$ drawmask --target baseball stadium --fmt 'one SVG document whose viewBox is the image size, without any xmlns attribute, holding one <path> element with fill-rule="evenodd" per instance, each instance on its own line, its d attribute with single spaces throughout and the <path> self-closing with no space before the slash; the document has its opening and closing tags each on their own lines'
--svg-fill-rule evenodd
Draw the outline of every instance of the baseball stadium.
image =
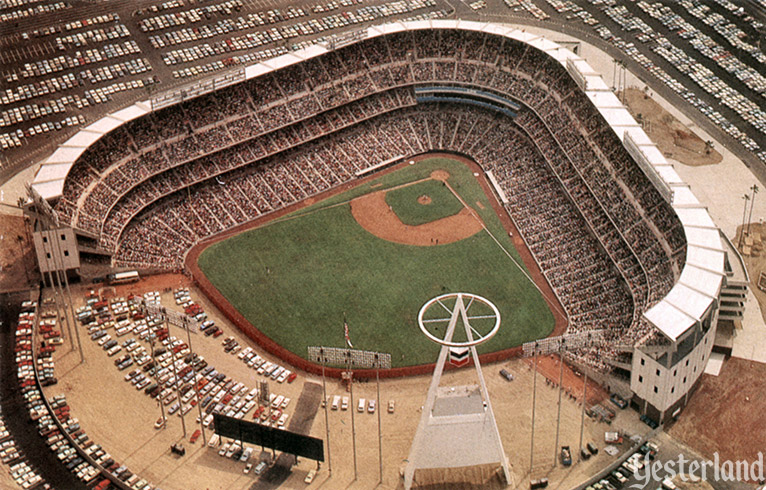
<svg viewBox="0 0 766 490">
<path fill-rule="evenodd" d="M 482 365 L 535 356 L 556 354 L 567 366 L 635 409 L 651 426 L 676 420 L 690 401 L 713 349 L 717 320 L 738 315 L 718 309 L 725 297 L 741 297 L 746 289 L 729 274 L 737 253 L 686 184 L 593 68 L 575 53 L 547 39 L 505 25 L 455 20 L 428 20 L 379 25 L 221 75 L 207 83 L 156 96 L 110 114 L 82 129 L 43 163 L 30 186 L 33 207 L 77 246 L 77 260 L 113 273 L 136 271 L 142 277 L 181 275 L 199 292 L 200 299 L 236 330 L 236 338 L 302 376 L 348 382 L 349 366 L 325 365 L 309 355 L 313 346 L 387 353 L 391 360 L 387 369 L 355 368 L 349 385 L 383 379 L 395 385 L 433 372 L 440 349 L 417 329 L 418 308 L 441 294 L 464 291 L 492 300 L 501 315 L 502 329 L 477 349 Z M 420 475 L 423 488 L 438 488 L 456 474 Z M 525 482 L 540 473 L 528 459 L 511 473 Z M 313 413 L 329 400 L 316 388 Z M 451 366 L 444 377 L 457 376 L 467 369 Z M 378 399 L 378 414 L 387 407 Z"/>
</svg>

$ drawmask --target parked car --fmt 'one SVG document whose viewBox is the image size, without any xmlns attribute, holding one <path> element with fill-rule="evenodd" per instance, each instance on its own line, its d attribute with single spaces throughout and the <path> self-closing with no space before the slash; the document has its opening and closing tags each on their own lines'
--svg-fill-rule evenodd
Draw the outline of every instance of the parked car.
<svg viewBox="0 0 766 490">
<path fill-rule="evenodd" d="M 570 447 L 568 446 L 562 446 L 561 449 L 560 456 L 561 462 L 563 466 L 571 466 L 572 462 Z"/>
</svg>

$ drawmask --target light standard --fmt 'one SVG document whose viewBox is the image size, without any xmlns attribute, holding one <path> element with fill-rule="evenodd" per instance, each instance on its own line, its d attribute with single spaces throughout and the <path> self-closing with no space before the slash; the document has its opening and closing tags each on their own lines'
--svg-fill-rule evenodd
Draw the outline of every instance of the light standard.
<svg viewBox="0 0 766 490">
<path fill-rule="evenodd" d="M 745 232 L 745 221 L 747 213 L 747 206 L 749 199 L 750 201 L 750 196 L 746 194 L 743 195 L 744 205 L 743 214 L 742 227 L 739 240 L 738 245 L 740 249 L 742 248 L 742 244 Z"/>
<path fill-rule="evenodd" d="M 750 233 L 750 227 L 752 220 L 752 216 L 754 205 L 755 195 L 758 193 L 759 189 L 756 183 L 749 189 L 752 190 L 752 194 L 750 210 L 747 226 L 747 234 L 749 237 Z"/>
</svg>

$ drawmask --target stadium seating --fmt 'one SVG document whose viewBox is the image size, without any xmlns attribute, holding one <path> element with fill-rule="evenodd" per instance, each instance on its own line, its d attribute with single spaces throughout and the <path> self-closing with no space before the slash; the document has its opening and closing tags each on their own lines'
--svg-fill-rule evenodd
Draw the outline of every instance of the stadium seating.
<svg viewBox="0 0 766 490">
<path fill-rule="evenodd" d="M 354 179 L 356 172 L 395 157 L 440 149 L 465 154 L 494 174 L 510 200 L 506 207 L 569 316 L 570 332 L 607 327 L 627 345 L 645 340 L 652 330 L 640 319 L 641 313 L 666 295 L 683 267 L 685 241 L 682 226 L 670 207 L 632 159 L 616 135 L 559 63 L 529 45 L 490 34 L 445 29 L 408 31 L 367 39 L 243 83 L 164 109 L 124 125 L 96 143 L 73 166 L 56 209 L 64 221 L 99 238 L 97 247 L 112 253 L 114 264 L 145 269 L 181 270 L 184 253 L 196 242 Z M 479 88 L 522 105 L 515 117 L 467 104 L 418 102 L 414 87 L 419 85 Z M 600 354 L 615 355 L 598 350 L 580 353 L 589 363 L 608 370 Z"/>
</svg>

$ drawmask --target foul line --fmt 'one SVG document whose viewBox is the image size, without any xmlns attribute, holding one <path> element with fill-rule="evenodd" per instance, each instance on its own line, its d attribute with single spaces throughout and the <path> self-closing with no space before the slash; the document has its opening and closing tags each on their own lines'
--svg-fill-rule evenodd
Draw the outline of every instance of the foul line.
<svg viewBox="0 0 766 490">
<path fill-rule="evenodd" d="M 551 299 L 531 277 L 524 267 L 518 262 L 487 227 L 483 220 L 478 216 L 473 208 L 468 205 L 446 180 L 442 181 L 450 191 L 469 212 L 480 224 L 482 228 L 493 240 L 496 244 L 546 300 L 548 304 L 561 314 L 568 320 L 568 315 L 559 305 L 557 298 Z M 271 220 L 257 228 L 264 228 L 274 224 L 283 222 L 307 216 L 319 212 L 348 204 L 355 199 L 364 196 L 373 192 L 388 191 L 413 185 L 428 180 L 437 180 L 429 176 L 419 180 L 368 192 L 347 200 L 308 211 L 302 212 L 298 209 L 294 214 Z"/>
<path fill-rule="evenodd" d="M 465 202 L 450 185 L 447 181 L 443 181 L 447 187 L 471 214 L 481 225 L 484 230 L 493 240 L 497 245 L 522 273 L 534 286 L 552 307 L 560 313 L 568 320 L 568 315 L 560 307 L 558 303 L 558 299 L 552 300 L 531 277 L 523 266 L 516 260 L 487 227 L 481 218 L 476 214 L 475 210 L 466 204 Z"/>
</svg>

